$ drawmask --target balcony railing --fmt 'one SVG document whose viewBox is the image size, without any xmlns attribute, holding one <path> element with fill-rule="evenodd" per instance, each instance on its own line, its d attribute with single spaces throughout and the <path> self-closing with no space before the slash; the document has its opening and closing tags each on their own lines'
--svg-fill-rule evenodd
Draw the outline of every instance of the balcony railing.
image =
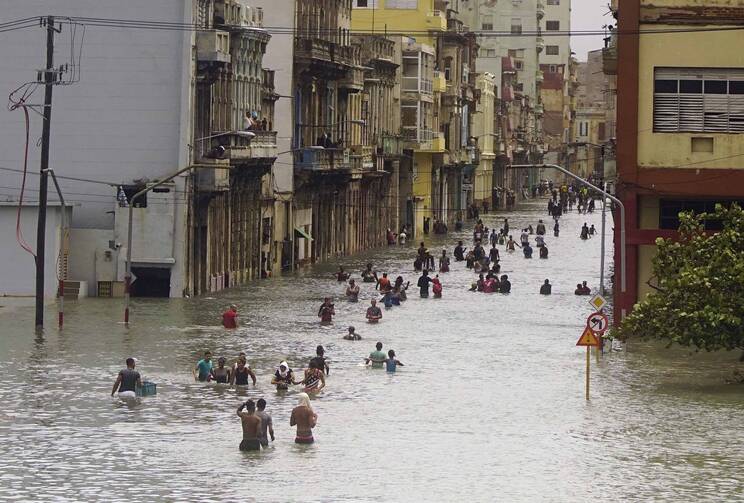
<svg viewBox="0 0 744 503">
<path fill-rule="evenodd" d="M 229 143 L 222 145 L 226 148 L 224 158 L 233 161 L 267 160 L 276 158 L 277 152 L 277 131 L 251 131 L 256 135 L 250 139 L 232 135 L 229 138 Z"/>
<path fill-rule="evenodd" d="M 373 156 L 374 151 L 374 147 L 366 145 L 361 146 L 357 146 L 353 148 L 351 154 L 349 155 L 350 161 L 350 167 L 352 171 L 359 172 L 366 172 L 373 171 L 375 168 Z"/>
<path fill-rule="evenodd" d="M 295 164 L 300 170 L 331 172 L 331 171 L 346 170 L 350 169 L 350 155 L 342 149 L 330 148 L 309 147 L 303 148 L 295 152 Z"/>
<path fill-rule="evenodd" d="M 413 148 L 417 150 L 430 151 L 444 151 L 444 137 L 443 133 L 434 131 L 427 129 L 418 128 L 414 126 L 402 126 L 402 139 Z"/>
<path fill-rule="evenodd" d="M 339 80 L 339 87 L 350 90 L 355 91 L 360 91 L 364 89 L 364 71 L 362 67 L 351 67 L 347 72 L 345 77 Z"/>
<path fill-rule="evenodd" d="M 382 154 L 388 156 L 396 156 L 401 155 L 404 147 L 404 139 L 400 136 L 396 136 L 386 135 L 382 137 L 381 145 L 382 143 Z"/>
<path fill-rule="evenodd" d="M 309 59 L 327 63 L 335 63 L 349 66 L 353 65 L 353 48 L 349 46 L 340 46 L 333 42 L 317 38 L 297 38 L 295 43 L 296 53 L 296 57 Z"/>
<path fill-rule="evenodd" d="M 617 46 L 613 44 L 609 46 L 602 49 L 602 53 L 603 73 L 607 75 L 616 75 L 617 73 L 618 62 L 617 53 Z"/>
<path fill-rule="evenodd" d="M 428 94 L 432 94 L 433 90 L 433 83 L 432 79 L 404 76 L 401 78 L 402 84 L 402 91 L 407 92 L 414 92 Z"/>
<path fill-rule="evenodd" d="M 197 33 L 197 57 L 198 61 L 225 63 L 231 62 L 230 47 L 230 41 L 229 32 L 220 30 L 215 30 L 211 31 L 201 31 Z"/>
</svg>

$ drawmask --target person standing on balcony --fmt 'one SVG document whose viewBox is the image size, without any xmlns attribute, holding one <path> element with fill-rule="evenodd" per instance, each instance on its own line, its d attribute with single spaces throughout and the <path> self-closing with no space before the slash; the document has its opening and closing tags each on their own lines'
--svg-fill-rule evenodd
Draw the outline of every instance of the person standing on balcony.
<svg viewBox="0 0 744 503">
<path fill-rule="evenodd" d="M 254 129 L 255 123 L 252 117 L 251 113 L 246 111 L 245 116 L 243 119 L 243 130 L 246 131 Z"/>
</svg>

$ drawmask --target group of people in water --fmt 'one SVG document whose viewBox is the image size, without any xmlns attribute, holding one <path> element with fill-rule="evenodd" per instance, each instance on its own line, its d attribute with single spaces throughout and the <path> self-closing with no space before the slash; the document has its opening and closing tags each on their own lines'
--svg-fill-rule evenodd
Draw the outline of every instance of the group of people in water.
<svg viewBox="0 0 744 503">
<path fill-rule="evenodd" d="M 531 259 L 534 252 L 530 241 L 532 235 L 540 258 L 548 260 L 549 252 L 545 239 L 547 227 L 543 220 L 521 229 L 518 243 L 510 232 L 509 220 L 505 218 L 500 230 L 486 228 L 479 218 L 473 228 L 473 247 L 469 249 L 459 240 L 452 253 L 455 262 L 465 262 L 466 267 L 478 275 L 469 291 L 509 294 L 512 286 L 509 276 L 501 273 L 501 252 L 497 246 L 503 246 L 505 252 L 510 253 L 520 248 L 525 259 Z M 294 386 L 301 386 L 297 404 L 290 414 L 290 425 L 296 427 L 295 443 L 306 444 L 314 442 L 313 431 L 319 417 L 310 404 L 310 396 L 324 390 L 330 369 L 323 346 L 319 345 L 303 371 L 295 372 L 286 360 L 282 360 L 275 369 L 271 382 L 280 393 Z M 366 322 L 373 324 L 379 323 L 383 317 L 381 305 L 387 308 L 400 305 L 407 300 L 410 283 L 399 274 L 393 281 L 386 272 L 379 274 L 369 262 L 360 274 L 360 283 L 374 284 L 375 298 L 371 299 L 365 313 Z M 192 370 L 195 381 L 238 386 L 256 385 L 257 377 L 247 361 L 246 354 L 241 352 L 229 366 L 225 357 L 219 356 L 214 365 L 211 351 L 206 351 Z M 259 450 L 275 439 L 272 416 L 266 411 L 267 402 L 263 397 L 256 401 L 249 400 L 241 404 L 236 411 L 243 429 L 243 439 L 240 444 L 240 450 Z M 443 286 L 439 275 L 450 272 L 451 260 L 445 248 L 436 259 L 422 241 L 416 252 L 413 269 L 421 274 L 416 284 L 421 298 L 428 298 L 431 290 L 434 298 L 442 298 Z M 142 386 L 140 374 L 135 370 L 136 360 L 129 357 L 126 362 L 127 367 L 118 374 L 111 393 L 125 399 L 135 398 L 137 389 Z M 394 372 L 402 364 L 393 350 L 383 351 L 383 344 L 378 342 L 373 350 L 363 361 L 368 366 Z M 345 283 L 344 296 L 348 302 L 359 302 L 360 284 L 340 265 L 334 279 Z M 331 325 L 336 314 L 332 297 L 325 297 L 317 312 L 321 325 Z M 234 329 L 239 326 L 238 306 L 232 305 L 222 313 L 222 323 L 225 328 Z M 555 215 L 555 207 L 564 207 L 561 193 L 554 191 L 549 211 L 554 216 L 553 235 L 557 238 L 560 234 L 559 215 Z M 352 325 L 342 338 L 349 341 L 360 341 L 362 337 Z M 585 222 L 578 237 L 586 240 L 596 232 L 593 225 L 589 227 Z M 575 295 L 591 295 L 591 290 L 585 281 L 576 285 Z M 542 295 L 552 295 L 552 286 L 546 278 L 538 291 Z M 593 199 L 579 197 L 579 206 L 587 211 L 593 208 Z"/>
</svg>

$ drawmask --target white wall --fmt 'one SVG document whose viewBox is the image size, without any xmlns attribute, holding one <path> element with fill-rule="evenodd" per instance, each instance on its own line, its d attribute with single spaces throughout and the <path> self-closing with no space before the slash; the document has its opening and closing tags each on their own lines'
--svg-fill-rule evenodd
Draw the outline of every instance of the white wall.
<svg viewBox="0 0 744 503">
<path fill-rule="evenodd" d="M 191 129 L 190 96 L 192 74 L 191 49 L 193 34 L 187 31 L 144 30 L 87 26 L 80 61 L 80 82 L 67 86 L 54 86 L 50 164 L 58 175 L 106 181 L 116 184 L 127 184 L 139 179 L 158 179 L 189 164 L 188 143 Z M 3 21 L 42 15 L 77 16 L 175 22 L 188 22 L 191 18 L 191 2 L 181 0 L 56 0 L 25 0 L 21 2 L 4 2 L 2 11 Z M 35 79 L 36 69 L 44 67 L 46 30 L 35 27 L 0 34 L 0 91 L 6 94 L 24 82 Z M 113 229 L 116 190 L 105 185 L 60 179 L 66 198 L 78 204 L 71 224 L 77 228 Z M 0 167 L 17 169 L 22 167 L 24 132 L 23 112 L 2 112 L 0 123 Z M 177 205 L 175 237 L 177 246 L 173 293 L 180 296 L 186 204 Z M 69 25 L 63 25 L 63 32 L 55 36 L 55 66 L 71 63 L 71 37 Z M 29 168 L 37 172 L 40 151 L 35 142 L 41 136 L 42 118 L 32 112 Z M 17 188 L 21 181 L 18 173 L 0 171 L 0 186 Z M 38 88 L 31 101 L 43 102 L 43 88 Z M 78 27 L 74 49 L 80 50 L 82 29 Z M 0 195 L 17 195 L 18 189 L 0 189 Z M 29 180 L 31 190 L 38 188 L 38 177 L 31 176 Z M 50 200 L 56 200 L 55 194 L 50 190 Z"/>
<path fill-rule="evenodd" d="M 4 203 L 0 204 L 0 230 L 4 236 L 0 248 L 0 295 L 7 295 L 26 296 L 35 294 L 35 280 L 36 270 L 34 257 L 20 247 L 15 238 L 17 207 L 14 203 Z M 61 228 L 61 206 L 48 206 L 45 239 L 45 296 L 51 298 L 55 296 L 58 287 L 57 274 L 57 260 L 60 248 Z M 38 217 L 38 206 L 24 204 L 21 213 L 21 227 L 25 240 L 30 246 L 32 250 L 36 251 L 36 232 Z"/>
<path fill-rule="evenodd" d="M 97 281 L 112 281 L 116 279 L 113 274 L 118 251 L 112 250 L 112 260 L 110 264 L 104 261 L 103 252 L 108 249 L 108 241 L 114 239 L 112 230 L 86 229 L 72 229 L 70 235 L 71 244 L 69 258 L 69 280 L 74 281 L 87 282 L 88 286 L 87 296 L 97 296 Z"/>
<path fill-rule="evenodd" d="M 292 147 L 294 99 L 281 97 L 275 104 L 274 128 L 277 132 L 277 152 L 287 152 L 279 155 L 272 169 L 275 180 L 275 189 L 279 192 L 291 192 L 293 188 L 293 156 L 289 151 Z M 263 60 L 263 67 L 275 70 L 275 91 L 282 96 L 294 96 L 293 85 L 293 51 L 294 47 L 293 34 L 285 31 L 284 33 L 272 33 Z M 247 0 L 249 5 L 263 8 L 264 19 L 263 24 L 268 29 L 275 27 L 289 28 L 294 26 L 295 18 L 295 0 Z"/>
<path fill-rule="evenodd" d="M 548 5 L 546 0 L 542 0 L 545 7 L 545 15 L 541 22 L 545 45 L 559 45 L 559 55 L 548 55 L 545 48 L 541 54 L 540 59 L 540 64 L 561 64 L 566 65 L 566 72 L 570 56 L 570 39 L 569 35 L 553 36 L 550 35 L 551 32 L 546 30 L 546 21 L 559 21 L 559 26 L 560 32 L 566 32 L 570 31 L 570 26 L 571 0 L 560 0 L 560 5 Z"/>
</svg>

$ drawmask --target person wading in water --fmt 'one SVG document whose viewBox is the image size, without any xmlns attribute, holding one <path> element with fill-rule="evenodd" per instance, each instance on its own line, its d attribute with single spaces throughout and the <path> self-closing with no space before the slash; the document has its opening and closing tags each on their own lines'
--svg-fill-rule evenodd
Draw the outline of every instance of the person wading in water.
<svg viewBox="0 0 744 503">
<path fill-rule="evenodd" d="M 255 403 L 251 400 L 240 405 L 237 410 L 237 415 L 241 420 L 243 435 L 243 439 L 240 444 L 239 449 L 242 451 L 255 451 L 260 450 L 260 442 L 259 437 L 260 433 L 261 421 L 260 417 L 255 415 Z"/>
<path fill-rule="evenodd" d="M 290 420 L 290 426 L 297 426 L 295 443 L 302 444 L 311 444 L 315 441 L 311 430 L 317 425 L 317 415 L 313 410 L 310 404 L 309 396 L 305 393 L 298 394 L 298 405 L 292 410 Z"/>
</svg>

